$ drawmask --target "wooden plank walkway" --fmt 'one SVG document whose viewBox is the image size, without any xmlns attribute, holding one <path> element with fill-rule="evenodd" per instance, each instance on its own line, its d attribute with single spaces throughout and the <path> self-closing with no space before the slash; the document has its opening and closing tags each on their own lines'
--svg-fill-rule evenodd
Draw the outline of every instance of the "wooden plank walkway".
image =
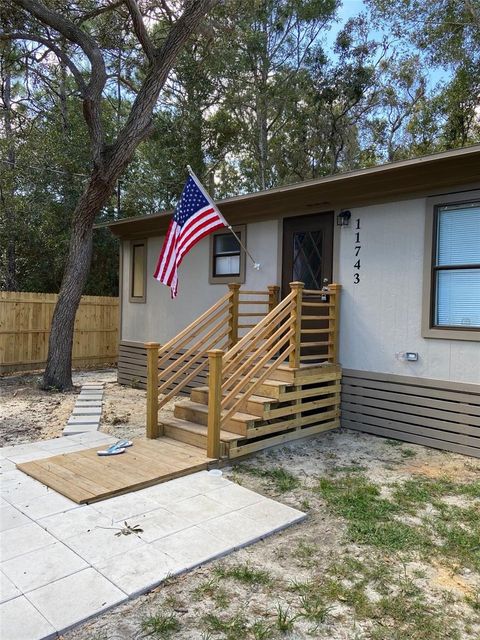
<svg viewBox="0 0 480 640">
<path fill-rule="evenodd" d="M 98 447 L 19 464 L 17 468 L 70 499 L 80 504 L 90 503 L 163 482 L 204 469 L 216 460 L 207 457 L 202 449 L 167 438 L 148 440 L 140 438 L 133 440 L 133 446 L 127 449 L 123 455 L 101 457 L 97 455 Z"/>
</svg>

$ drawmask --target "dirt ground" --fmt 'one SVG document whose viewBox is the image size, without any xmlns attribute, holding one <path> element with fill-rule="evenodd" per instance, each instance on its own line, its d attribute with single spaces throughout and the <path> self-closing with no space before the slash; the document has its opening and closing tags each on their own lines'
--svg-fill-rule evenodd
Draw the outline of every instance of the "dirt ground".
<svg viewBox="0 0 480 640">
<path fill-rule="evenodd" d="M 242 485 L 309 513 L 306 521 L 283 532 L 177 578 L 170 579 L 154 591 L 115 608 L 65 635 L 63 640 L 134 640 L 147 637 L 186 640 L 265 640 L 269 639 L 304 640 L 313 638 L 339 640 L 472 640 L 480 638 L 480 460 L 340 429 L 257 455 L 222 470 L 226 476 Z M 0 378 L 0 420 L 3 443 L 24 442 L 59 435 L 73 404 L 74 394 L 46 394 L 35 390 L 34 376 Z M 94 380 L 106 381 L 105 404 L 102 429 L 119 437 L 144 434 L 145 391 L 117 386 L 112 370 L 76 374 L 75 383 Z"/>
</svg>

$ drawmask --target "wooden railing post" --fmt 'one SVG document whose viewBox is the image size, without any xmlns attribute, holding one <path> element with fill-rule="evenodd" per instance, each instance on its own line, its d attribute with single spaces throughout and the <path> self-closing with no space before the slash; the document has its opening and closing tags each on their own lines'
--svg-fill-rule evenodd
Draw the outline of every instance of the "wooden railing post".
<svg viewBox="0 0 480 640">
<path fill-rule="evenodd" d="M 236 283 L 231 283 L 228 285 L 231 295 L 229 306 L 229 348 L 235 345 L 238 341 L 239 297 L 240 284 Z"/>
<path fill-rule="evenodd" d="M 330 291 L 333 295 L 333 304 L 329 308 L 329 319 L 328 323 L 329 331 L 328 336 L 331 343 L 328 350 L 329 354 L 329 361 L 337 365 L 339 356 L 338 347 L 339 326 L 340 314 L 340 297 L 341 285 L 339 284 L 333 283 L 328 286 L 329 293 Z"/>
<path fill-rule="evenodd" d="M 150 439 L 154 439 L 159 437 L 160 433 L 158 422 L 158 357 L 160 344 L 155 342 L 146 342 L 145 346 L 147 353 L 147 404 L 146 427 L 146 437 Z"/>
<path fill-rule="evenodd" d="M 290 285 L 291 290 L 295 292 L 295 297 L 292 303 L 291 325 L 294 329 L 294 333 L 290 339 L 290 345 L 294 347 L 289 357 L 289 364 L 290 368 L 299 368 L 300 364 L 301 333 L 302 302 L 304 283 L 302 282 L 292 282 Z"/>
<path fill-rule="evenodd" d="M 220 458 L 220 434 L 221 412 L 222 390 L 222 358 L 224 354 L 223 350 L 214 349 L 208 351 L 209 365 L 209 374 L 208 378 L 209 384 L 208 407 L 207 440 L 207 456 L 210 458 Z"/>
<path fill-rule="evenodd" d="M 277 285 L 269 285 L 268 288 L 269 295 L 268 304 L 268 312 L 270 312 L 278 305 L 279 299 L 279 295 L 280 287 Z"/>
</svg>

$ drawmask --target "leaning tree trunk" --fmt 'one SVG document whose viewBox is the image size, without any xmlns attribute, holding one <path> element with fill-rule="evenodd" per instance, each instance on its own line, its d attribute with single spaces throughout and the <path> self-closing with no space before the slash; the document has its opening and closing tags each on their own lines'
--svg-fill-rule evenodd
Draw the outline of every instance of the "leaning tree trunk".
<svg viewBox="0 0 480 640">
<path fill-rule="evenodd" d="M 112 193 L 115 185 L 115 180 L 103 181 L 94 177 L 90 181 L 85 191 L 78 202 L 74 212 L 68 258 L 53 317 L 49 343 L 48 359 L 43 378 L 43 388 L 64 390 L 72 388 L 72 353 L 75 317 L 89 272 L 92 257 L 93 235 L 93 223 L 97 215 Z"/>
</svg>

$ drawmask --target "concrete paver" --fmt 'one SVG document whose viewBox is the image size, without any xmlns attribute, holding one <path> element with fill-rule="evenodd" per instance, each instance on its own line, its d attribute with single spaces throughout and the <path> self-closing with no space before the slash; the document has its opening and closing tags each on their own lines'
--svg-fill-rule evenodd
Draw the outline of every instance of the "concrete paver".
<svg viewBox="0 0 480 640">
<path fill-rule="evenodd" d="M 278 503 L 205 471 L 89 505 L 78 505 L 7 464 L 0 487 L 0 600 L 1 637 L 10 640 L 46 640 L 129 598 L 154 588 L 168 576 L 178 574 L 255 541 L 305 517 L 301 512 Z M 116 440 L 95 428 L 91 431 L 32 444 L 0 449 L 0 460 L 6 462 L 45 454 L 50 455 L 93 447 L 104 448 Z M 130 526 L 137 525 L 144 531 L 125 535 L 125 520 Z"/>
</svg>

